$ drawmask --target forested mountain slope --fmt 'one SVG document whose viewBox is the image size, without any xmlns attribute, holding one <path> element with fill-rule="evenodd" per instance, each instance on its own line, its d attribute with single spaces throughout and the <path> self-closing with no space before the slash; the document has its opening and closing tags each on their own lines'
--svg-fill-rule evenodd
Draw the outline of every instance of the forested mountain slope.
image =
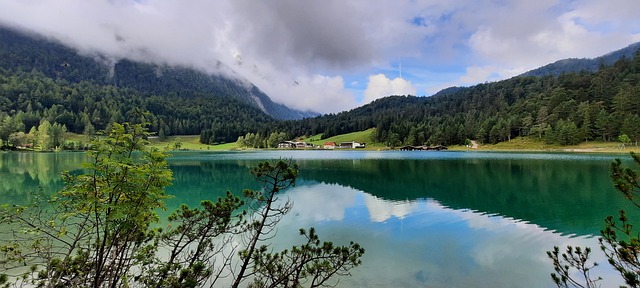
<svg viewBox="0 0 640 288">
<path fill-rule="evenodd" d="M 520 135 L 536 135 L 551 143 L 572 144 L 593 139 L 614 140 L 621 134 L 627 134 L 633 142 L 640 140 L 640 53 L 635 56 L 623 59 L 594 73 L 574 73 L 543 77 L 521 76 L 493 83 L 481 84 L 466 88 L 449 89 L 430 97 L 394 96 L 379 99 L 370 104 L 342 113 L 297 121 L 283 122 L 277 129 L 285 131 L 295 131 L 298 135 L 324 133 L 323 137 L 375 128 L 374 140 L 393 146 L 405 144 L 411 145 L 432 144 L 462 144 L 467 139 L 476 139 L 483 142 L 494 143 L 507 140 Z"/>
<path fill-rule="evenodd" d="M 262 123 L 274 121 L 271 117 L 256 107 L 244 104 L 240 100 L 232 98 L 211 97 L 201 93 L 195 93 L 187 97 L 175 95 L 146 95 L 138 90 L 130 88 L 122 88 L 111 85 L 100 85 L 85 81 L 75 83 L 64 80 L 54 80 L 38 71 L 28 72 L 11 72 L 0 68 L 0 117 L 2 121 L 0 128 L 0 139 L 7 140 L 8 135 L 14 132 L 26 132 L 45 120 L 52 124 L 57 123 L 65 126 L 68 131 L 88 134 L 104 129 L 112 122 L 127 122 L 138 123 L 142 121 L 150 121 L 152 130 L 163 136 L 177 134 L 198 134 L 204 129 L 214 128 L 219 132 L 215 141 L 222 142 L 231 142 Z M 147 110 L 150 114 L 144 115 Z"/>
<path fill-rule="evenodd" d="M 200 134 L 203 130 L 211 131 L 208 143 L 235 142 L 239 136 L 280 119 L 296 119 L 317 114 L 299 112 L 273 102 L 261 91 L 250 83 L 220 76 L 212 76 L 189 68 L 153 65 L 125 60 L 115 61 L 102 55 L 81 55 L 69 48 L 38 36 L 25 34 L 0 27 L 0 137 L 3 141 L 0 146 L 16 146 L 9 143 L 12 134 L 15 141 L 17 133 L 27 133 L 45 120 L 53 127 L 77 133 L 90 133 L 107 128 L 110 123 L 150 121 L 150 129 L 162 137 L 169 135 Z"/>
<path fill-rule="evenodd" d="M 583 59 L 573 58 L 560 60 L 522 74 L 521 76 L 548 76 L 546 75 L 558 76 L 565 73 L 580 72 L 595 72 L 604 66 L 610 66 L 622 58 L 633 58 L 636 53 L 640 48 L 640 42 L 629 45 L 624 48 L 593 59 L 581 58 Z"/>
<path fill-rule="evenodd" d="M 192 97 L 196 94 L 201 97 L 233 98 L 244 104 L 259 108 L 269 115 L 277 119 L 299 119 L 317 114 L 292 110 L 283 105 L 275 103 L 265 94 L 256 87 L 248 82 L 221 76 L 213 76 L 185 67 L 172 67 L 165 65 L 155 65 L 130 61 L 125 59 L 116 61 L 105 56 L 97 54 L 89 55 L 80 55 L 75 51 L 57 43 L 34 35 L 28 35 L 8 29 L 0 27 L 0 67 L 12 73 L 38 71 L 47 77 L 57 80 L 65 80 L 71 83 L 86 81 L 96 85 L 111 85 L 121 88 L 127 88 L 139 91 L 142 96 L 157 95 L 155 96 L 171 95 L 185 98 Z"/>
</svg>

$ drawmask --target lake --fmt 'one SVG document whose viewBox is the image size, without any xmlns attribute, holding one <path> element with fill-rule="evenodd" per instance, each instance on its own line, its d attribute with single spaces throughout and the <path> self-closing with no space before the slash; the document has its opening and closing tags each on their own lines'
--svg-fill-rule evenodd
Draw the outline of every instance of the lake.
<svg viewBox="0 0 640 288">
<path fill-rule="evenodd" d="M 298 228 L 315 227 L 321 239 L 344 245 L 353 240 L 366 248 L 363 265 L 355 269 L 352 277 L 340 279 L 338 287 L 555 287 L 549 277 L 552 267 L 545 252 L 556 246 L 589 245 L 599 254 L 594 259 L 603 264 L 593 273 L 605 277 L 604 287 L 618 287 L 618 278 L 599 253 L 597 238 L 605 217 L 625 208 L 636 220 L 640 216 L 637 210 L 613 189 L 609 174 L 610 162 L 620 156 L 629 164 L 629 156 L 539 153 L 386 151 L 259 151 L 255 152 L 175 152 L 169 162 L 175 179 L 167 191 L 175 197 L 166 201 L 171 209 L 183 203 L 194 206 L 202 199 L 214 199 L 228 190 L 238 194 L 245 188 L 258 188 L 248 170 L 261 160 L 285 158 L 294 160 L 302 168 L 296 186 L 284 194 L 294 203 L 293 210 L 281 221 L 273 245 L 277 250 L 299 242 Z M 11 153 L 0 153 L 0 200 L 4 203 L 25 203 L 39 187 L 46 191 L 54 191 L 62 186 L 58 173 L 64 170 L 78 170 L 85 157 L 80 153 Z"/>
</svg>

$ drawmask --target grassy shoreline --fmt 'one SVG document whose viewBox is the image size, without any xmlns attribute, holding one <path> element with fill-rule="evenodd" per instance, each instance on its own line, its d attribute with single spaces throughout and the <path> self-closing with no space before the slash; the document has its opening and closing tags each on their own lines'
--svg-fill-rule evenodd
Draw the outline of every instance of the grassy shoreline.
<svg viewBox="0 0 640 288">
<path fill-rule="evenodd" d="M 626 154 L 632 151 L 640 154 L 640 146 L 628 145 L 622 150 L 621 143 L 596 141 L 585 142 L 575 145 L 565 146 L 550 144 L 545 144 L 543 140 L 532 137 L 518 137 L 510 141 L 493 144 L 479 144 L 477 149 L 470 148 L 462 145 L 449 146 L 449 151 L 484 151 L 507 152 L 560 152 L 583 153 L 593 153 Z M 199 143 L 199 135 L 192 135 L 190 136 L 171 136 L 161 142 L 158 138 L 150 138 L 152 147 L 160 148 L 173 145 L 179 141 L 181 145 L 181 150 L 194 151 L 243 151 L 276 150 L 272 148 L 268 149 L 242 148 L 237 147 L 236 143 L 229 143 L 217 145 L 210 145 Z M 347 136 L 342 135 L 323 140 L 315 140 L 309 141 L 315 145 L 321 145 L 325 142 L 339 142 L 348 140 L 365 142 L 362 131 L 360 134 Z M 384 151 L 392 151 L 392 148 L 385 146 L 381 143 L 367 143 L 367 148 L 361 149 L 345 149 L 349 150 Z M 317 139 L 321 137 L 317 135 L 308 139 Z"/>
<path fill-rule="evenodd" d="M 535 137 L 518 137 L 509 141 L 493 144 L 486 144 L 478 143 L 478 148 L 472 148 L 461 145 L 448 146 L 448 151 L 471 151 L 518 152 L 554 152 L 587 153 L 627 154 L 630 152 L 640 153 L 640 146 L 636 146 L 634 142 L 623 149 L 621 143 L 617 142 L 592 141 L 580 143 L 576 145 L 564 146 L 553 144 L 546 144 L 543 139 Z M 246 148 L 239 148 L 235 142 L 216 145 L 203 144 L 199 142 L 199 135 L 182 135 L 178 136 L 170 136 L 163 140 L 156 137 L 150 138 L 150 146 L 157 148 L 173 147 L 179 142 L 180 150 L 189 151 L 246 151 L 275 150 L 275 148 L 264 149 Z M 350 149 L 341 149 L 339 150 L 389 151 L 398 150 L 387 146 L 382 143 L 371 143 L 370 137 L 372 129 L 368 130 L 335 136 L 327 139 L 320 140 L 321 134 L 305 138 L 301 138 L 298 140 L 309 142 L 315 145 L 320 146 L 327 142 L 337 142 L 335 143 L 355 141 L 367 143 L 366 148 Z M 70 133 L 66 133 L 67 140 L 78 141 L 88 143 L 89 139 L 88 136 Z M 18 150 L 21 151 L 34 151 L 32 150 Z"/>
<path fill-rule="evenodd" d="M 562 152 L 585 153 L 598 153 L 617 154 L 615 153 L 625 154 L 632 152 L 640 153 L 640 147 L 634 144 L 626 145 L 623 149 L 621 143 L 617 142 L 592 141 L 584 142 L 574 145 L 563 146 L 555 144 L 547 144 L 541 139 L 534 137 L 519 137 L 506 142 L 502 142 L 495 144 L 479 144 L 478 148 L 474 149 L 463 146 L 450 146 L 448 150 L 457 151 L 479 151 L 518 152 Z"/>
</svg>

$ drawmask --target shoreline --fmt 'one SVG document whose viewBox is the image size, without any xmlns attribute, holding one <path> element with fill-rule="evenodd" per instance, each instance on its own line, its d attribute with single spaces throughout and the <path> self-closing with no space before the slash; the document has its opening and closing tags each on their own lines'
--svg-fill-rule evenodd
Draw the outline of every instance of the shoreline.
<svg viewBox="0 0 640 288">
<path fill-rule="evenodd" d="M 428 152 L 500 152 L 521 152 L 544 153 L 564 153 L 587 154 L 628 154 L 632 152 L 640 154 L 640 147 L 634 147 L 634 149 L 629 149 L 621 150 L 602 148 L 588 148 L 540 149 L 500 149 L 493 148 L 485 149 L 481 148 L 473 149 L 464 147 L 462 148 L 454 147 L 443 151 L 406 151 L 415 153 Z M 364 151 L 385 152 L 402 151 L 398 149 L 393 149 L 386 147 L 388 148 L 376 149 L 311 149 L 289 149 L 267 148 L 247 148 L 217 149 L 206 150 L 202 149 L 187 149 L 173 150 L 171 151 L 194 152 L 249 152 L 272 151 L 324 151 L 328 152 L 337 151 Z"/>
<path fill-rule="evenodd" d="M 602 154 L 628 154 L 631 152 L 640 153 L 640 146 L 633 145 L 627 145 L 624 149 L 620 143 L 612 142 L 585 142 L 570 146 L 550 145 L 536 139 L 528 138 L 515 138 L 510 141 L 493 144 L 482 144 L 471 142 L 475 145 L 470 146 L 458 145 L 448 146 L 446 150 L 440 152 L 453 151 L 478 152 L 520 152 L 553 153 Z M 398 147 L 394 148 L 383 146 L 379 146 L 380 142 L 364 148 L 327 149 L 315 148 L 292 149 L 272 148 L 239 148 L 233 143 L 229 143 L 217 145 L 209 145 L 196 143 L 196 137 L 192 136 L 173 137 L 164 141 L 151 141 L 149 147 L 162 149 L 168 146 L 171 147 L 177 142 L 181 144 L 181 148 L 173 151 L 214 152 L 229 152 L 234 151 L 238 152 L 247 151 L 317 151 L 399 151 Z M 0 153 L 16 152 L 25 153 L 46 153 L 62 151 L 73 152 L 83 152 L 83 150 L 56 150 L 42 151 L 30 149 L 14 149 L 12 150 L 0 150 Z M 415 151 L 418 153 L 427 151 Z"/>
<path fill-rule="evenodd" d="M 606 147 L 588 148 L 573 147 L 567 148 L 548 148 L 544 149 L 526 148 L 516 149 L 518 148 L 483 148 L 473 149 L 464 147 L 460 148 L 456 147 L 450 148 L 449 151 L 459 151 L 482 152 L 526 152 L 559 153 L 594 154 L 627 154 L 631 152 L 640 153 L 640 146 L 638 147 L 635 146 L 631 148 L 625 148 L 624 150 Z"/>
<path fill-rule="evenodd" d="M 640 154 L 640 146 L 636 147 L 626 148 L 624 150 L 606 147 L 590 148 L 580 148 L 576 147 L 568 148 L 549 148 L 545 149 L 525 148 L 505 148 L 487 147 L 471 148 L 454 146 L 442 151 L 411 151 L 416 153 L 425 152 L 513 152 L 525 152 L 548 153 L 565 153 L 588 154 L 628 154 L 632 152 Z M 400 150 L 387 147 L 381 148 L 335 149 L 296 149 L 262 148 L 234 148 L 225 149 L 198 149 L 182 148 L 178 150 L 170 150 L 170 152 L 247 152 L 270 151 L 324 151 L 328 152 L 337 151 L 372 151 L 381 152 L 402 151 Z M 17 150 L 0 150 L 0 153 L 9 153 L 13 152 L 24 153 L 45 153 L 68 152 L 88 152 L 83 150 L 57 150 L 39 151 L 26 149 L 24 150 L 19 149 Z"/>
</svg>

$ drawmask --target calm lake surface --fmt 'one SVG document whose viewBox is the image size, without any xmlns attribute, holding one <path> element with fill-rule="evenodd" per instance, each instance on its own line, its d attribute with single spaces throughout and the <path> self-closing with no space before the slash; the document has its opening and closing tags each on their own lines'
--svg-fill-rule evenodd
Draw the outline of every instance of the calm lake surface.
<svg viewBox="0 0 640 288">
<path fill-rule="evenodd" d="M 615 215 L 620 208 L 629 211 L 632 217 L 639 218 L 637 211 L 613 189 L 609 176 L 609 165 L 614 158 L 621 157 L 629 164 L 628 156 L 526 153 L 431 152 L 415 151 L 398 152 L 352 151 L 261 151 L 257 152 L 220 152 L 216 153 L 176 152 L 169 162 L 174 173 L 174 183 L 167 191 L 176 197 L 168 200 L 170 210 L 183 203 L 194 206 L 204 199 L 214 199 L 228 190 L 240 194 L 243 188 L 258 188 L 248 170 L 258 162 L 269 159 L 290 158 L 300 165 L 301 171 L 296 187 L 286 191 L 286 195 L 294 204 L 293 210 L 281 222 L 273 246 L 277 249 L 285 248 L 301 240 L 297 233 L 299 228 L 315 227 L 322 239 L 345 245 L 350 240 L 358 242 L 366 248 L 363 265 L 355 269 L 352 277 L 340 279 L 339 287 L 555 287 L 548 276 L 552 269 L 545 252 L 556 246 L 588 245 L 598 252 L 597 237 L 607 215 Z M 5 203 L 25 203 L 39 186 L 46 191 L 54 191 L 62 186 L 59 173 L 64 170 L 78 170 L 85 155 L 80 153 L 0 153 L 0 202 Z M 602 287 L 618 287 L 617 277 L 598 253 L 595 259 L 602 264 L 595 273 L 606 279 Z"/>
</svg>

